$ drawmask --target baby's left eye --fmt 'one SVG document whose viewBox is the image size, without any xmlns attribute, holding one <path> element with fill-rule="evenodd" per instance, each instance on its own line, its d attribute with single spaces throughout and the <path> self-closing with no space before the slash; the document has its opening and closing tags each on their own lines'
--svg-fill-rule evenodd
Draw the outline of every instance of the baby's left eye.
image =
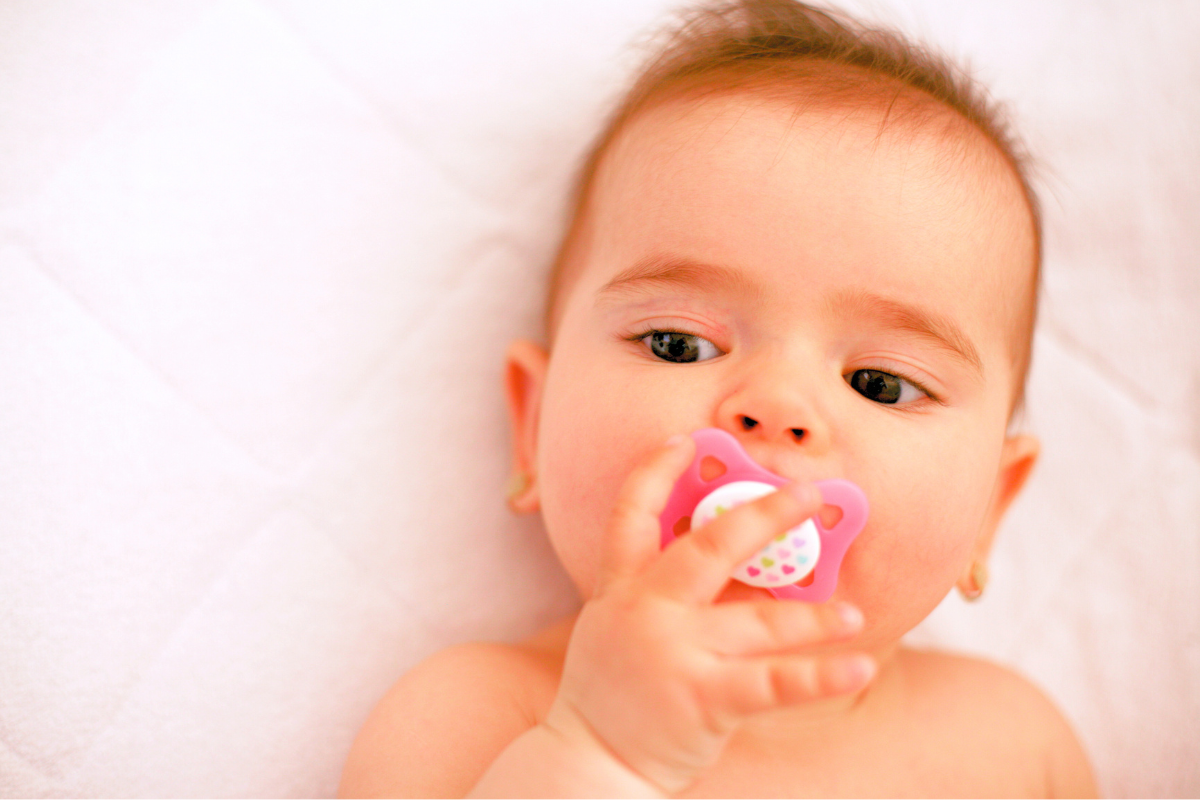
<svg viewBox="0 0 1200 800">
<path fill-rule="evenodd" d="M 675 363 L 688 363 L 706 360 L 720 356 L 721 352 L 712 342 L 696 335 L 671 331 L 653 331 L 640 338 L 658 358 Z"/>
<path fill-rule="evenodd" d="M 846 379 L 852 388 L 867 398 L 878 403 L 891 405 L 911 402 L 928 396 L 926 392 L 909 381 L 896 375 L 878 370 L 866 369 L 858 369 Z"/>
</svg>

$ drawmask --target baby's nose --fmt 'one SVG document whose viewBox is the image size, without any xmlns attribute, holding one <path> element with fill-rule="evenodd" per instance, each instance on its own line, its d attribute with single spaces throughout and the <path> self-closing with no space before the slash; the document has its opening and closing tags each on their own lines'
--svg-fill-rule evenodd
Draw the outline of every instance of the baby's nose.
<svg viewBox="0 0 1200 800">
<path fill-rule="evenodd" d="M 760 427 L 759 421 L 744 414 L 740 416 L 740 424 L 743 431 L 750 431 Z M 798 443 L 803 440 L 807 432 L 805 428 L 798 428 L 794 427 L 787 430 L 793 439 Z"/>
<path fill-rule="evenodd" d="M 829 449 L 831 436 L 828 416 L 830 409 L 826 400 L 831 388 L 823 355 L 802 343 L 789 347 L 785 344 L 766 344 L 741 359 L 727 375 L 730 382 L 723 387 L 723 394 L 716 410 L 716 425 L 732 434 L 746 446 L 751 440 L 785 448 L 801 447 L 807 456 L 819 456 Z"/>
</svg>

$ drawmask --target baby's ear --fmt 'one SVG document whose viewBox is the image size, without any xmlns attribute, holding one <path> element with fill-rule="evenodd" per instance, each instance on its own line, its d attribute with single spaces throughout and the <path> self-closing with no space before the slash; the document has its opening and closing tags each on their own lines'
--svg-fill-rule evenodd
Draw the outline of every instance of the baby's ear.
<svg viewBox="0 0 1200 800">
<path fill-rule="evenodd" d="M 995 485 L 981 541 L 976 547 L 976 559 L 985 562 L 996 530 L 1012 502 L 1020 492 L 1033 469 L 1040 453 L 1040 441 L 1033 436 L 1021 434 L 1007 437 L 1003 443 Z"/>
<path fill-rule="evenodd" d="M 537 435 L 541 398 L 550 357 L 544 347 L 528 340 L 516 340 L 510 344 L 506 354 L 505 385 L 512 436 L 513 480 L 508 493 L 509 506 L 516 512 L 525 513 L 537 511 L 539 506 L 536 469 Z"/>
</svg>

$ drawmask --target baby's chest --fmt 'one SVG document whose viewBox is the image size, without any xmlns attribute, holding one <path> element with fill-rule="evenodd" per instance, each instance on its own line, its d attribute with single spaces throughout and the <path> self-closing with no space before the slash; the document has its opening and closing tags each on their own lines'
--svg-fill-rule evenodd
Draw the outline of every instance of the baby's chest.
<svg viewBox="0 0 1200 800">
<path fill-rule="evenodd" d="M 979 748 L 969 741 L 956 742 L 910 730 L 908 737 L 894 735 L 858 736 L 852 743 L 828 741 L 815 744 L 778 741 L 764 744 L 745 738 L 732 740 L 719 762 L 683 795 L 690 797 L 899 797 L 982 796 L 1039 797 L 1047 794 L 1043 771 L 1036 762 L 1019 752 L 1019 747 L 998 752 L 993 744 Z"/>
</svg>

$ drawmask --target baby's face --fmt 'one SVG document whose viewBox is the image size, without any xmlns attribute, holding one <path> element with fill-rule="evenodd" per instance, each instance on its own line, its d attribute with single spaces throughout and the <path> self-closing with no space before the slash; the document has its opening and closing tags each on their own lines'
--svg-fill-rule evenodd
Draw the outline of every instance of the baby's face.
<svg viewBox="0 0 1200 800">
<path fill-rule="evenodd" d="M 1032 442 L 1005 438 L 1015 380 L 1013 327 L 1032 277 L 1032 229 L 1016 177 L 978 133 L 916 132 L 904 122 L 880 132 L 879 117 L 871 112 L 804 112 L 750 95 L 661 105 L 634 120 L 615 143 L 597 177 L 581 270 L 564 297 L 550 361 L 540 379 L 540 409 L 531 439 L 538 497 L 553 546 L 585 598 L 592 592 L 600 543 L 618 490 L 634 465 L 671 435 L 716 426 L 734 434 L 756 462 L 787 479 L 849 478 L 864 490 L 872 508 L 869 523 L 846 555 L 836 596 L 860 605 L 877 645 L 891 643 L 927 614 L 986 551 L 996 524 L 1034 458 Z M 731 597 L 761 591 L 731 584 Z"/>
</svg>

